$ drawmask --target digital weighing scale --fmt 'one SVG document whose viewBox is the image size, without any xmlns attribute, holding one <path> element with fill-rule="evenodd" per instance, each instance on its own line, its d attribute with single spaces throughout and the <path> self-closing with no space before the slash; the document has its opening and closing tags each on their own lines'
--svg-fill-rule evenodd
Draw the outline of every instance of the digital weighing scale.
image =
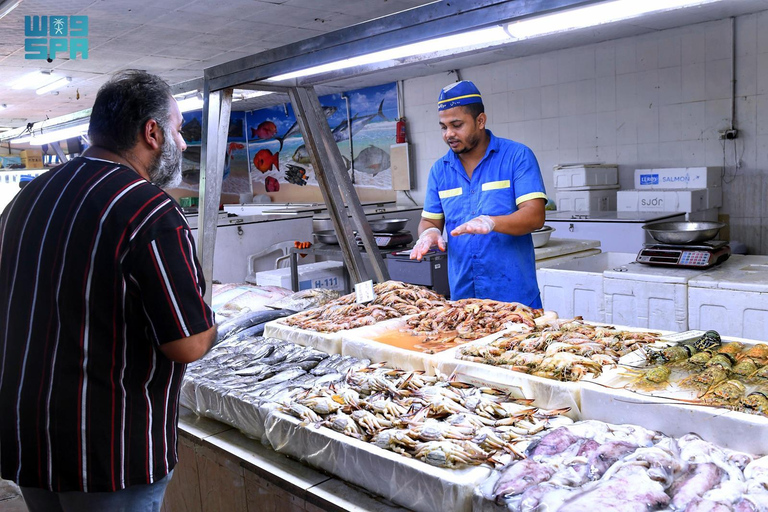
<svg viewBox="0 0 768 512">
<path fill-rule="evenodd" d="M 732 252 L 726 241 L 715 240 L 694 244 L 666 244 L 662 243 L 646 244 L 637 256 L 636 261 L 644 264 L 685 268 L 706 269 L 719 264 L 727 260 Z"/>
</svg>

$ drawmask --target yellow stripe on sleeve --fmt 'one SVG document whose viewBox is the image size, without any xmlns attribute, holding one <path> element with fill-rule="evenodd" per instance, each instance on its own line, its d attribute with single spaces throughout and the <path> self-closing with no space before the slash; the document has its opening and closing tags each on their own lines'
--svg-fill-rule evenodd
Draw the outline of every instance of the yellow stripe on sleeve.
<svg viewBox="0 0 768 512">
<path fill-rule="evenodd" d="M 421 215 L 424 218 L 436 220 L 439 220 L 444 218 L 444 214 L 440 213 L 434 213 L 428 212 L 424 210 Z"/>
<path fill-rule="evenodd" d="M 521 196 L 516 199 L 516 205 L 519 205 L 524 202 L 535 199 L 540 198 L 546 201 L 547 197 L 545 193 L 535 192 L 536 193 L 531 193 Z"/>
</svg>

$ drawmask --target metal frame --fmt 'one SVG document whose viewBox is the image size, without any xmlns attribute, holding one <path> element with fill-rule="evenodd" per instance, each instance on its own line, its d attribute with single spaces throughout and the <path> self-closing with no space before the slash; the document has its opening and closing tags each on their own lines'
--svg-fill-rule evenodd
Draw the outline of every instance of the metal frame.
<svg viewBox="0 0 768 512">
<path fill-rule="evenodd" d="M 238 88 L 287 93 L 293 105 L 324 198 L 337 233 L 346 265 L 353 280 L 358 283 L 369 278 L 353 232 L 356 228 L 372 264 L 375 280 L 380 281 L 388 279 L 388 273 L 340 154 L 323 114 L 313 84 L 363 74 L 383 65 L 363 66 L 304 81 L 293 80 L 289 85 L 257 82 L 275 76 L 368 53 L 509 22 L 518 19 L 571 7 L 595 3 L 600 0 L 465 0 L 461 2 L 437 2 L 236 60 L 206 69 L 202 80 L 204 103 L 201 167 L 199 254 L 205 277 L 209 282 L 212 277 L 213 259 L 229 115 L 233 88 Z M 198 79 L 174 86 L 176 93 L 200 88 Z M 210 130 L 211 125 L 218 127 L 217 133 Z M 205 299 L 210 302 L 210 286 Z M 395 66 L 399 63 L 388 63 L 383 66 Z"/>
</svg>

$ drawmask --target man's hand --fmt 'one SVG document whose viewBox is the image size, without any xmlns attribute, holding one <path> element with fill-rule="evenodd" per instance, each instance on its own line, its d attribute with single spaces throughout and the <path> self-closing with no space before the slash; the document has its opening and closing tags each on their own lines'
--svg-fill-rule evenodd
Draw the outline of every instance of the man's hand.
<svg viewBox="0 0 768 512">
<path fill-rule="evenodd" d="M 423 257 L 436 244 L 441 251 L 445 252 L 446 248 L 445 242 L 441 236 L 441 232 L 438 228 L 432 227 L 423 231 L 411 252 L 410 259 L 416 259 L 420 261 Z"/>
<path fill-rule="evenodd" d="M 459 226 L 450 232 L 452 236 L 457 236 L 465 234 L 488 234 L 494 229 L 495 225 L 494 221 L 488 215 L 481 215 Z"/>
</svg>

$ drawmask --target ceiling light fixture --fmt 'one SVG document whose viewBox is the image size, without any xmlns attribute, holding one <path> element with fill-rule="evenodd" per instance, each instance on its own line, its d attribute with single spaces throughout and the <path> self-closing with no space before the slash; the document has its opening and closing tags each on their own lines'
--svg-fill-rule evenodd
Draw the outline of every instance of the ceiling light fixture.
<svg viewBox="0 0 768 512">
<path fill-rule="evenodd" d="M 615 0 L 561 11 L 551 14 L 525 19 L 502 26 L 496 26 L 420 42 L 300 70 L 265 79 L 272 82 L 304 77 L 359 66 L 450 50 L 459 50 L 480 45 L 493 46 L 552 33 L 576 29 L 633 18 L 649 13 L 666 11 L 718 2 L 723 0 Z"/>
<path fill-rule="evenodd" d="M 39 71 L 35 71 L 24 75 L 14 82 L 11 88 L 15 90 L 34 88 L 37 88 L 51 83 L 52 74 L 52 70 L 41 70 Z"/>
<path fill-rule="evenodd" d="M 202 109 L 204 104 L 202 94 L 198 91 L 174 96 L 178 103 L 179 108 L 182 113 Z M 273 93 L 270 91 L 260 91 L 242 90 L 236 89 L 232 99 L 233 102 L 245 100 L 267 95 Z"/>
<path fill-rule="evenodd" d="M 578 29 L 635 18 L 647 14 L 661 12 L 702 5 L 717 2 L 722 0 L 644 0 L 640 2 L 633 0 L 616 0 L 563 11 L 510 23 L 506 26 L 506 30 L 509 35 L 517 40 L 522 40 L 543 35 Z"/>
<path fill-rule="evenodd" d="M 44 86 L 37 89 L 36 92 L 37 95 L 42 95 L 65 86 L 73 79 L 70 77 L 64 77 Z"/>
<path fill-rule="evenodd" d="M 424 41 L 334 62 L 280 75 L 267 79 L 267 81 L 279 81 L 297 78 L 359 66 L 430 53 L 460 48 L 470 45 L 499 43 L 509 40 L 509 36 L 500 25 L 468 32 Z"/>
<path fill-rule="evenodd" d="M 84 135 L 88 130 L 89 124 L 85 123 L 58 130 L 48 131 L 23 137 L 12 141 L 15 144 L 29 143 L 31 145 L 42 145 Z"/>
</svg>

